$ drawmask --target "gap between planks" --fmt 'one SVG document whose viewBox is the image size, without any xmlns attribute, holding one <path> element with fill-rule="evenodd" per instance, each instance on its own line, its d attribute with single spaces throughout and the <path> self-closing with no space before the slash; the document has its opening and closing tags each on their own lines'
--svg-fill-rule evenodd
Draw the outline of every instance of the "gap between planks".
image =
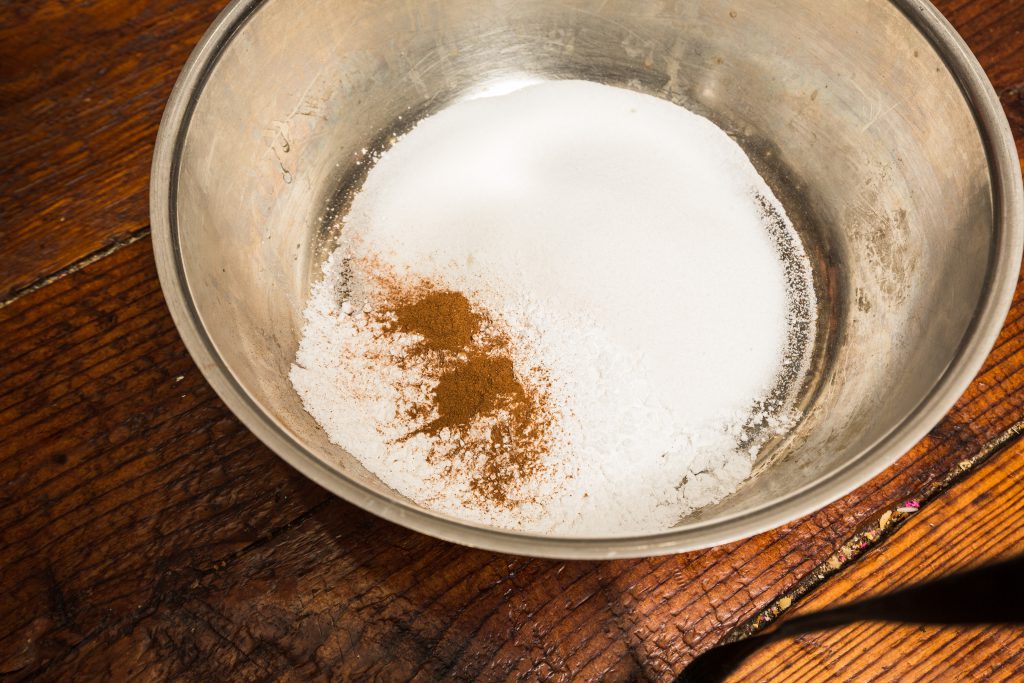
<svg viewBox="0 0 1024 683">
<path fill-rule="evenodd" d="M 49 274 L 41 276 L 32 282 L 28 284 L 13 290 L 0 301 L 0 309 L 4 308 L 21 298 L 40 290 L 53 283 L 79 271 L 150 235 L 150 226 L 146 225 L 121 236 L 112 238 L 109 244 L 86 255 L 68 265 L 61 268 Z"/>
<path fill-rule="evenodd" d="M 790 590 L 775 599 L 747 621 L 737 626 L 720 641 L 726 643 L 750 637 L 766 629 L 787 611 L 795 608 L 800 601 L 836 574 L 849 567 L 871 550 L 893 535 L 913 515 L 974 472 L 978 467 L 998 453 L 1010 447 L 1024 436 L 1024 420 L 1020 420 L 986 443 L 972 456 L 961 461 L 941 478 L 925 486 L 914 498 L 886 508 L 869 518 L 868 527 L 850 537 L 836 552 L 808 573 Z"/>
</svg>

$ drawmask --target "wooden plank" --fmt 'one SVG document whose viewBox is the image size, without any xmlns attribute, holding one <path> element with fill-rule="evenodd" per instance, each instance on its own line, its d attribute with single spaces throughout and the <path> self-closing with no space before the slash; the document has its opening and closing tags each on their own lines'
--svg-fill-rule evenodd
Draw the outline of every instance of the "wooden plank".
<svg viewBox="0 0 1024 683">
<path fill-rule="evenodd" d="M 225 1 L 103 0 L 70 3 L 59 0 L 39 0 L 29 3 L 6 3 L 0 18 L 0 122 L 6 144 L 0 168 L 0 302 L 10 299 L 40 280 L 97 251 L 128 241 L 147 227 L 149 166 L 159 118 L 174 81 L 191 48 Z M 1024 66 L 1018 56 L 1024 48 L 1024 4 L 1011 0 L 943 0 L 936 2 L 976 52 L 998 90 L 1020 140 L 1024 140 Z"/>
<path fill-rule="evenodd" d="M 798 614 L 873 595 L 1024 552 L 1024 442 L 1019 441 L 966 480 L 914 515 L 898 533 L 791 610 Z M 806 635 L 767 647 L 753 656 L 730 680 L 738 681 L 891 681 L 895 682 L 957 680 L 1007 681 L 1024 679 L 1024 631 L 1021 627 L 947 628 L 869 623 L 859 623 L 848 627 Z M 1020 585 L 1005 587 L 1007 591 L 1022 591 Z"/>
<path fill-rule="evenodd" d="M 20 679 L 122 678 L 126 676 L 244 678 L 372 676 L 498 680 L 526 673 L 538 678 L 666 679 L 693 656 L 797 584 L 879 508 L 917 493 L 1024 416 L 1024 285 L 1019 287 L 1012 315 L 982 373 L 947 419 L 897 465 L 838 503 L 781 529 L 708 551 L 635 561 L 565 563 L 495 555 L 439 542 L 382 521 L 330 496 L 298 475 L 255 440 L 219 402 L 188 359 L 159 294 L 148 240 L 141 240 L 0 310 L 0 378 L 0 558 L 0 670 Z"/>
<path fill-rule="evenodd" d="M 148 225 L 149 167 L 160 116 L 172 85 L 193 46 L 225 2 L 158 0 L 97 0 L 89 2 L 38 1 L 5 3 L 0 15 L 0 125 L 6 143 L 0 162 L 0 300 L 95 251 L 125 240 Z"/>
</svg>

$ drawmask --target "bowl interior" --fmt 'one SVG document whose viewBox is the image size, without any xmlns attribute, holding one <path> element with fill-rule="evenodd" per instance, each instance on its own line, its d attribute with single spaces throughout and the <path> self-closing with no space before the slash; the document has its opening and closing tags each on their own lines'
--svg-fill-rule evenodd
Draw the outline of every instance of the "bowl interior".
<svg viewBox="0 0 1024 683">
<path fill-rule="evenodd" d="M 750 481 L 734 495 L 680 522 L 680 529 L 765 506 L 846 465 L 896 428 L 928 395 L 957 354 L 985 292 L 996 237 L 992 187 L 986 154 L 971 109 L 939 55 L 907 18 L 887 0 L 684 2 L 657 0 L 431 0 L 415 3 L 393 0 L 276 0 L 253 4 L 226 39 L 195 96 L 181 137 L 172 194 L 173 230 L 194 308 L 223 365 L 264 415 L 292 435 L 312 457 L 400 508 L 413 505 L 387 488 L 326 436 L 304 411 L 287 378 L 300 336 L 305 298 L 334 237 L 331 227 L 366 171 L 365 158 L 422 118 L 461 98 L 499 91 L 525 79 L 585 79 L 638 90 L 675 102 L 711 119 L 740 142 L 792 216 L 813 262 L 820 309 L 814 371 L 801 396 L 806 416 L 792 432 L 765 450 Z"/>
</svg>

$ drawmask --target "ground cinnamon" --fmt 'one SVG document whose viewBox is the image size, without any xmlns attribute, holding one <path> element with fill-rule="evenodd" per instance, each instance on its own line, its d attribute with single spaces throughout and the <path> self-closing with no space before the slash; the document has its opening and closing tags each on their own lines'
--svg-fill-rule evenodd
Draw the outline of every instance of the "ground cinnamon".
<svg viewBox="0 0 1024 683">
<path fill-rule="evenodd" d="M 474 309 L 464 293 L 421 286 L 394 296 L 396 302 L 390 312 L 390 331 L 418 335 L 421 339 L 410 352 L 432 371 L 436 381 L 430 406 L 420 406 L 409 415 L 424 423 L 406 437 L 423 434 L 439 442 L 433 456 L 451 458 L 450 471 L 458 469 L 467 474 L 474 492 L 495 504 L 508 505 L 513 503 L 512 490 L 518 482 L 539 472 L 548 441 L 550 423 L 540 389 L 536 384 L 526 384 L 516 372 L 507 338 L 492 331 L 481 333 L 484 327 L 493 328 L 493 321 Z M 459 444 L 459 448 L 450 448 L 452 440 Z"/>
<path fill-rule="evenodd" d="M 444 428 L 460 430 L 468 427 L 475 418 L 493 413 L 497 410 L 514 408 L 521 412 L 530 405 L 523 386 L 515 375 L 511 358 L 500 355 L 494 356 L 478 351 L 471 351 L 464 360 L 456 361 L 440 375 L 434 394 L 435 407 L 438 417 L 419 429 L 417 433 L 437 434 Z"/>
<path fill-rule="evenodd" d="M 394 309 L 395 325 L 399 331 L 423 336 L 423 346 L 434 351 L 455 351 L 468 347 L 480 327 L 480 316 L 474 312 L 467 298 L 462 293 L 446 290 L 414 293 L 414 298 L 401 303 Z"/>
</svg>

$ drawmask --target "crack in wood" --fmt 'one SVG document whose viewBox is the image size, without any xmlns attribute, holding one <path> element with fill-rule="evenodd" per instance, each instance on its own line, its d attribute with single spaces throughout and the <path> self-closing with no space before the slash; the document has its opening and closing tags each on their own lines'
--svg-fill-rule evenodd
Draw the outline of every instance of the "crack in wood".
<svg viewBox="0 0 1024 683">
<path fill-rule="evenodd" d="M 45 275 L 26 285 L 10 290 L 8 294 L 0 300 L 0 309 L 3 309 L 19 299 L 83 269 L 146 237 L 150 235 L 150 226 L 147 225 L 122 236 L 116 236 L 108 240 L 107 246 L 92 252 L 50 274 Z"/>
<path fill-rule="evenodd" d="M 751 618 L 736 627 L 721 639 L 722 643 L 734 642 L 754 635 L 764 630 L 786 613 L 798 607 L 801 601 L 834 575 L 843 571 L 895 533 L 909 517 L 966 478 L 981 465 L 1003 450 L 1010 447 L 1024 435 L 1024 419 L 1015 423 L 980 448 L 975 455 L 961 461 L 940 479 L 926 486 L 912 499 L 917 507 L 905 508 L 902 504 L 888 507 L 869 517 L 868 524 L 874 527 L 851 536 L 832 556 L 812 570 L 793 588 L 777 598 Z"/>
</svg>

